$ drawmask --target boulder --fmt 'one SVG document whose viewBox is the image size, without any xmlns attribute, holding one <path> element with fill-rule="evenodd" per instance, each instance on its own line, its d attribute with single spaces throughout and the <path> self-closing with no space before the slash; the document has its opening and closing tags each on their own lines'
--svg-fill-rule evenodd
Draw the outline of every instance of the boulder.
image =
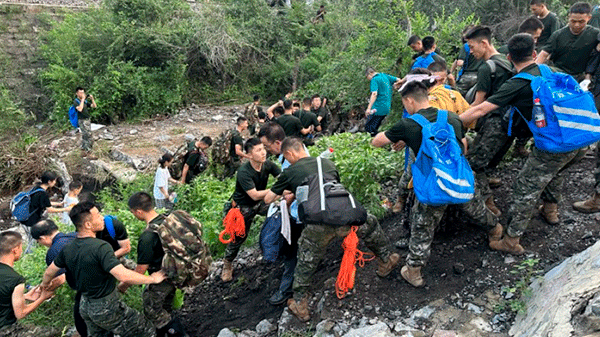
<svg viewBox="0 0 600 337">
<path fill-rule="evenodd" d="M 345 334 L 344 337 L 391 337 L 395 336 L 391 332 L 387 324 L 381 322 L 377 324 L 356 329 L 352 329 Z"/>
</svg>

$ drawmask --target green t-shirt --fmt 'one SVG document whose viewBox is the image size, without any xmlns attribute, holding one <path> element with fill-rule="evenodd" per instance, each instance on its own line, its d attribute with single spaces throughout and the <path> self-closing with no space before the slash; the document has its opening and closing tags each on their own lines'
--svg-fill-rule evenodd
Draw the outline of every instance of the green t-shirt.
<svg viewBox="0 0 600 337">
<path fill-rule="evenodd" d="M 462 48 L 461 48 L 458 55 L 458 59 L 465 61 L 466 67 L 463 63 L 463 69 L 462 73 L 473 72 L 477 72 L 479 68 L 484 62 L 483 60 L 479 60 L 469 52 L 468 56 L 464 47 Z"/>
<path fill-rule="evenodd" d="M 392 128 L 385 132 L 386 137 L 391 141 L 395 143 L 401 140 L 405 142 L 415 153 L 418 153 L 422 142 L 422 127 L 417 122 L 407 118 L 403 118 L 392 127 Z M 463 146 L 462 141 L 464 137 L 463 124 L 458 115 L 452 112 L 448 112 L 448 122 L 454 129 L 456 137 L 462 149 Z M 416 113 L 421 115 L 431 122 L 437 121 L 438 109 L 433 107 L 417 111 Z"/>
<path fill-rule="evenodd" d="M 317 158 L 315 157 L 306 157 L 299 160 L 295 163 L 284 170 L 279 176 L 275 184 L 271 188 L 272 192 L 278 195 L 282 195 L 283 191 L 286 190 L 296 193 L 297 187 L 302 185 L 305 179 L 308 177 L 318 173 Z M 333 174 L 339 181 L 339 175 L 333 162 L 327 159 L 322 159 L 323 172 Z"/>
<path fill-rule="evenodd" d="M 555 13 L 550 12 L 546 17 L 539 20 L 544 24 L 544 28 L 537 42 L 537 46 L 541 46 L 541 47 L 545 46 L 550 37 L 555 31 L 559 30 L 562 26 L 560 21 Z"/>
<path fill-rule="evenodd" d="M 478 71 L 478 80 L 476 88 L 476 91 L 481 91 L 486 93 L 486 97 L 489 97 L 495 93 L 506 80 L 513 76 L 512 72 L 508 71 L 497 63 L 503 63 L 508 69 L 512 69 L 512 64 L 507 59 L 505 55 L 499 54 L 495 54 L 489 59 L 496 62 L 496 66 L 495 75 L 493 76 L 489 65 L 485 61 Z"/>
<path fill-rule="evenodd" d="M 596 28 L 587 25 L 579 35 L 573 35 L 569 27 L 567 26 L 557 31 L 551 35 L 547 43 L 542 49 L 550 54 L 550 58 L 556 67 L 568 74 L 575 76 L 582 74 L 584 72 L 590 56 L 598 43 L 598 35 L 600 31 Z"/>
<path fill-rule="evenodd" d="M 149 230 L 145 230 L 140 236 L 138 242 L 138 254 L 137 265 L 148 265 L 148 272 L 151 273 L 161 270 L 162 260 L 164 256 L 164 251 L 158 234 Z M 165 215 L 159 215 L 149 222 L 155 224 L 162 224 L 165 220 Z"/>
<path fill-rule="evenodd" d="M 239 156 L 236 154 L 236 150 L 235 149 L 236 145 L 240 145 L 243 150 L 243 139 L 240 133 L 237 129 L 234 129 L 230 144 L 230 149 L 229 153 L 231 158 L 235 160 L 240 160 Z"/>
<path fill-rule="evenodd" d="M 317 118 L 317 115 L 313 113 L 309 110 L 310 111 L 302 110 L 303 109 L 296 111 L 295 116 L 300 119 L 301 122 L 303 127 L 306 128 L 311 127 L 309 126 L 314 125 L 315 128 L 319 126 L 320 124 Z"/>
<path fill-rule="evenodd" d="M 302 121 L 301 123 L 300 119 L 290 114 L 284 114 L 276 119 L 276 121 L 283 129 L 286 135 L 287 136 L 302 137 L 301 129 L 303 129 Z"/>
<path fill-rule="evenodd" d="M 0 264 L 0 328 L 14 324 L 17 320 L 14 313 L 12 302 L 12 295 L 16 286 L 25 283 L 25 278 L 20 275 L 11 267 L 5 264 L 1 263 Z"/>
<path fill-rule="evenodd" d="M 120 264 L 119 260 L 115 257 L 114 252 L 110 244 L 105 241 L 95 238 L 76 238 L 72 243 L 64 247 L 53 262 L 58 268 L 65 268 L 67 272 L 74 276 L 76 289 L 82 293 L 85 297 L 96 299 L 104 297 L 110 294 L 115 290 L 116 284 L 116 279 L 109 273 L 112 269 Z"/>
<path fill-rule="evenodd" d="M 370 93 L 377 92 L 377 96 L 375 101 L 372 106 L 372 109 L 376 109 L 374 115 L 379 116 L 385 116 L 389 114 L 391 105 L 392 97 L 392 87 L 394 83 L 399 79 L 395 77 L 384 73 L 378 73 L 370 80 Z"/>
<path fill-rule="evenodd" d="M 275 164 L 269 160 L 268 160 L 263 163 L 260 173 L 254 169 L 249 161 L 245 163 L 238 169 L 235 190 L 233 196 L 234 201 L 241 206 L 247 206 L 251 207 L 256 205 L 259 201 L 253 200 L 246 192 L 255 188 L 258 191 L 265 190 L 267 186 L 269 175 L 276 177 L 281 173 L 281 169 Z"/>
</svg>

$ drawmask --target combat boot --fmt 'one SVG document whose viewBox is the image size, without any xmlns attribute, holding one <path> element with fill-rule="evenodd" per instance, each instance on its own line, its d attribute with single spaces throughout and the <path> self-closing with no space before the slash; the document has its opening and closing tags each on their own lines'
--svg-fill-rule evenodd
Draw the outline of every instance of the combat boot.
<svg viewBox="0 0 600 337">
<path fill-rule="evenodd" d="M 223 269 L 222 268 L 221 278 L 223 282 L 229 282 L 232 280 L 232 276 L 233 272 L 232 262 L 227 260 L 224 260 Z"/>
<path fill-rule="evenodd" d="M 310 320 L 310 312 L 308 306 L 308 297 L 304 296 L 301 301 L 296 301 L 294 298 L 290 298 L 287 303 L 289 309 L 297 318 L 303 322 L 306 322 Z"/>
<path fill-rule="evenodd" d="M 393 213 L 398 213 L 402 212 L 403 209 L 406 201 L 406 198 L 402 196 L 399 196 L 395 204 L 393 205 L 392 210 Z"/>
<path fill-rule="evenodd" d="M 600 194 L 596 193 L 594 193 L 594 195 L 588 199 L 583 201 L 576 202 L 573 204 L 573 208 L 577 211 L 584 213 L 591 213 L 600 212 Z"/>
<path fill-rule="evenodd" d="M 387 262 L 383 262 L 383 261 L 380 257 L 378 260 L 378 268 L 376 274 L 380 277 L 384 277 L 388 276 L 391 272 L 398 264 L 400 260 L 400 258 L 399 254 L 395 253 L 393 253 L 388 257 Z"/>
<path fill-rule="evenodd" d="M 402 267 L 401 272 L 401 276 L 409 283 L 415 287 L 421 287 L 424 285 L 424 281 L 421 274 L 421 267 L 413 267 L 406 265 Z"/>
<path fill-rule="evenodd" d="M 523 144 L 518 144 L 517 146 L 516 144 L 513 150 L 513 157 L 520 158 L 528 157 L 530 153 L 530 151 L 526 149 L 525 145 Z"/>
<path fill-rule="evenodd" d="M 519 243 L 521 237 L 512 237 L 505 235 L 502 240 L 489 242 L 490 248 L 494 250 L 506 252 L 516 255 L 522 255 L 525 251 L 523 247 Z"/>
<path fill-rule="evenodd" d="M 555 225 L 559 224 L 558 211 L 558 206 L 556 203 L 552 203 L 544 202 L 542 206 L 539 207 L 539 212 L 542 217 L 547 223 L 551 225 Z"/>
<path fill-rule="evenodd" d="M 501 212 L 497 207 L 494 202 L 494 200 L 493 196 L 490 196 L 485 202 L 486 207 L 495 215 L 498 217 L 500 217 L 502 213 Z"/>
<path fill-rule="evenodd" d="M 488 179 L 488 183 L 491 189 L 492 188 L 496 188 L 502 185 L 502 181 L 500 178 L 496 177 L 489 177 Z"/>
<path fill-rule="evenodd" d="M 158 330 L 163 330 L 164 335 L 162 336 L 169 337 L 187 337 L 189 336 L 186 332 L 184 327 L 179 318 L 175 316 L 172 319 L 164 328 Z"/>
<path fill-rule="evenodd" d="M 500 224 L 497 224 L 488 234 L 489 242 L 498 241 L 502 238 L 503 228 Z"/>
</svg>

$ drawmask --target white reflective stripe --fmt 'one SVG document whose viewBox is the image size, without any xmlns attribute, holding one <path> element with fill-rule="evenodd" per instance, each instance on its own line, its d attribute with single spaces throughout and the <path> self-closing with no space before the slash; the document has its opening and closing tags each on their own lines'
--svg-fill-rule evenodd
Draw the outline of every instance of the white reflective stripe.
<svg viewBox="0 0 600 337">
<path fill-rule="evenodd" d="M 438 177 L 442 178 L 456 185 L 466 187 L 470 187 L 471 185 L 467 180 L 461 179 L 456 179 L 452 177 L 445 172 L 439 169 L 434 167 L 433 169 Z"/>
<path fill-rule="evenodd" d="M 325 197 L 323 181 L 324 179 L 322 167 L 321 157 L 317 157 L 317 161 L 319 180 L 319 188 L 320 196 L 321 210 L 325 212 L 326 207 L 325 206 Z"/>
<path fill-rule="evenodd" d="M 354 200 L 351 194 L 348 195 L 351 202 L 353 208 L 356 208 L 356 205 Z"/>
<path fill-rule="evenodd" d="M 463 193 L 457 192 L 446 187 L 440 179 L 438 179 L 437 182 L 438 186 L 445 192 L 452 197 L 458 199 L 466 200 L 467 201 L 472 199 L 474 195 L 473 193 Z"/>
<path fill-rule="evenodd" d="M 559 126 L 561 127 L 575 129 L 592 132 L 599 133 L 600 133 L 600 127 L 592 125 L 567 121 L 559 120 Z"/>
<path fill-rule="evenodd" d="M 587 110 L 583 110 L 570 108 L 562 107 L 554 105 L 553 107 L 554 111 L 560 113 L 570 115 L 585 117 L 593 119 L 600 119 L 600 115 L 596 112 L 591 111 Z"/>
</svg>

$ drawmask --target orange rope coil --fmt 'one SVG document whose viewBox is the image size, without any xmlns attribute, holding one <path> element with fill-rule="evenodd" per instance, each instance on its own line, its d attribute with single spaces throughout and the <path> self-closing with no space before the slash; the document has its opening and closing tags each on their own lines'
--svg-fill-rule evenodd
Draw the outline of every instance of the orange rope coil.
<svg viewBox="0 0 600 337">
<path fill-rule="evenodd" d="M 336 287 L 336 294 L 339 299 L 344 298 L 349 290 L 350 290 L 354 287 L 356 268 L 356 262 L 358 261 L 360 267 L 364 267 L 365 262 L 373 260 L 376 257 L 370 253 L 364 253 L 357 248 L 358 244 L 358 237 L 356 233 L 359 227 L 353 226 L 350 232 L 343 241 L 342 246 L 344 253 L 341 263 L 335 287 Z"/>
<path fill-rule="evenodd" d="M 225 228 L 219 235 L 219 240 L 224 244 L 228 244 L 234 241 L 236 236 L 239 237 L 243 237 L 246 235 L 245 230 L 245 224 L 243 216 L 239 208 L 231 208 L 228 212 L 223 221 L 223 224 Z M 224 236 L 227 234 L 229 238 L 225 240 Z"/>
</svg>

